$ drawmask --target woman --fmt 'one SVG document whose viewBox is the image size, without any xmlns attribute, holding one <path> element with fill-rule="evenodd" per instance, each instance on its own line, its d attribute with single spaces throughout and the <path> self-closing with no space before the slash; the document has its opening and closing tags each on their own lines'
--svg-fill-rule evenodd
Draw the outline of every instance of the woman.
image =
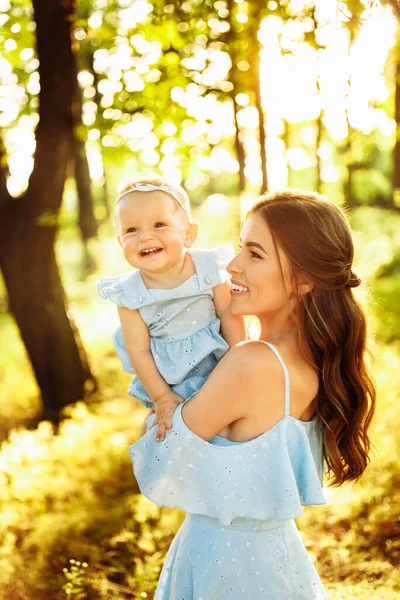
<svg viewBox="0 0 400 600">
<path fill-rule="evenodd" d="M 230 350 L 218 364 L 200 391 L 175 411 L 172 430 L 162 443 L 157 443 L 155 427 L 130 448 L 134 469 L 142 493 L 158 504 L 183 508 L 188 514 L 169 551 L 154 599 L 159 600 L 218 600 L 226 596 L 232 599 L 301 600 L 324 599 L 323 587 L 301 541 L 293 519 L 301 514 L 301 505 L 324 504 L 321 486 L 323 461 L 333 485 L 358 479 L 368 463 L 369 441 L 367 432 L 374 410 L 375 392 L 365 364 L 366 338 L 365 316 L 351 289 L 361 283 L 352 269 L 353 247 L 351 232 L 343 212 L 326 198 L 310 193 L 292 190 L 264 196 L 249 212 L 243 228 L 240 252 L 227 267 L 232 279 L 230 311 L 235 315 L 256 315 L 261 325 L 260 341 L 243 342 Z"/>
</svg>

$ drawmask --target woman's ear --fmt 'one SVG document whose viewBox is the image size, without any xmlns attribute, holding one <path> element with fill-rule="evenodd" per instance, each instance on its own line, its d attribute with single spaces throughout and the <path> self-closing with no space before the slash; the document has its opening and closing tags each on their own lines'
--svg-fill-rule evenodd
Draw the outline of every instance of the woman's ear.
<svg viewBox="0 0 400 600">
<path fill-rule="evenodd" d="M 191 247 L 195 241 L 197 236 L 198 230 L 198 225 L 195 223 L 189 223 L 188 230 L 187 228 L 185 243 L 185 247 Z"/>
<path fill-rule="evenodd" d="M 301 272 L 297 274 L 297 294 L 298 296 L 302 296 L 309 292 L 313 289 L 314 285 L 314 283 L 310 274 L 305 272 Z"/>
<path fill-rule="evenodd" d="M 298 286 L 298 295 L 300 296 L 304 295 L 309 292 L 313 289 L 313 284 L 311 283 L 303 283 Z"/>
</svg>

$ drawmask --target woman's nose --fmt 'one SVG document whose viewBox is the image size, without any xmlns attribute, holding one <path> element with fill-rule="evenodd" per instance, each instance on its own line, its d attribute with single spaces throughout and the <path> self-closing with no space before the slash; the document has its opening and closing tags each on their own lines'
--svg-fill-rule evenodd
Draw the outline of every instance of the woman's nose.
<svg viewBox="0 0 400 600">
<path fill-rule="evenodd" d="M 227 266 L 226 269 L 228 273 L 233 274 L 242 272 L 242 269 L 240 263 L 240 251 L 232 260 Z"/>
</svg>

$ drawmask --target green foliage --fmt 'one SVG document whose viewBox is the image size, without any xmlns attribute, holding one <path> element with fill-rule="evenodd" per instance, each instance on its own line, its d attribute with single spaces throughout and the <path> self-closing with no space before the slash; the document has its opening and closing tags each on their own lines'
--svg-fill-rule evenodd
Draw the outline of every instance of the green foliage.
<svg viewBox="0 0 400 600">
<path fill-rule="evenodd" d="M 37 74 L 38 64 L 34 47 L 34 24 L 32 20 L 33 14 L 32 3 L 28 0 L 16 1 L 3 2 L 0 8 L 0 55 L 4 61 L 0 76 L 0 95 L 7 98 L 5 90 L 7 86 L 10 94 L 16 97 L 18 106 L 16 119 L 11 123 L 2 123 L 3 133 L 16 125 L 21 117 L 25 115 L 30 115 L 37 110 Z M 9 107 L 3 103 L 2 110 Z M 9 68 L 12 73 L 10 77 Z"/>
<path fill-rule="evenodd" d="M 238 139 L 243 145 L 248 167 L 259 158 L 247 149 L 258 140 L 256 127 L 233 123 L 233 103 L 239 111 L 256 106 L 257 78 L 255 58 L 266 39 L 260 44 L 257 36 L 266 17 L 281 23 L 278 36 L 281 54 L 295 54 L 311 47 L 323 54 L 333 29 L 320 15 L 318 7 L 308 2 L 235 2 L 231 0 L 190 0 L 167 3 L 158 0 L 131 5 L 115 0 L 81 0 L 77 4 L 73 35 L 74 47 L 77 51 L 79 76 L 83 99 L 83 125 L 76 128 L 80 138 L 86 141 L 88 151 L 103 163 L 105 174 L 92 173 L 98 187 L 107 179 L 110 194 L 130 174 L 153 170 L 181 175 L 189 190 L 198 189 L 198 195 L 204 196 L 208 185 L 212 186 L 219 174 L 214 167 L 215 160 L 206 161 L 215 148 L 224 149 L 238 163 L 237 147 Z M 340 149 L 332 128 L 323 127 L 324 143 L 332 148 L 332 159 L 326 162 L 342 166 L 342 176 L 336 187 L 342 187 L 348 167 L 354 172 L 354 195 L 358 204 L 391 204 L 392 136 L 388 128 L 381 134 L 373 113 L 383 113 L 392 118 L 393 106 L 393 74 L 395 57 L 393 53 L 388 57 L 385 74 L 389 96 L 371 107 L 371 122 L 376 121 L 368 135 L 353 127 L 351 143 Z M 0 10 L 0 48 L 5 61 L 0 76 L 0 96 L 2 86 L 12 88 L 15 118 L 6 119 L 5 145 L 10 155 L 14 154 L 15 142 L 6 133 L 16 127 L 24 114 L 32 116 L 30 128 L 36 125 L 38 95 L 39 91 L 32 5 L 28 0 L 4 2 Z M 352 1 L 339 3 L 340 20 L 332 11 L 327 18 L 352 30 L 354 40 L 370 11 L 365 9 L 371 2 Z M 309 143 L 305 149 L 311 166 L 303 167 L 305 181 L 314 189 L 316 178 L 316 146 Z M 228 186 L 237 193 L 238 179 L 236 169 L 220 167 Z M 232 126 L 222 132 L 219 127 L 220 114 L 232 113 Z M 278 140 L 268 129 L 280 127 L 267 109 L 267 138 Z M 263 99 L 268 100 L 268 82 L 261 77 Z M 303 173 L 291 170 L 291 181 L 298 182 Z M 303 148 L 303 144 L 292 143 L 285 139 L 287 149 Z M 246 173 L 248 188 L 254 187 L 251 174 Z M 344 96 L 342 114 L 347 117 L 347 100 Z M 322 75 L 328 76 L 324 70 L 316 76 L 317 88 Z M 326 116 L 326 107 L 321 106 L 321 113 Z M 206 104 L 213 97 L 215 105 Z M 272 164 L 275 157 L 266 156 Z"/>
<path fill-rule="evenodd" d="M 380 342 L 387 343 L 395 342 L 400 340 L 400 325 L 398 317 L 398 305 L 400 297 L 400 284 L 398 272 L 400 238 L 400 215 L 383 210 L 365 207 L 354 212 L 351 216 L 352 224 L 356 231 L 356 241 L 357 259 L 362 277 L 368 281 L 370 292 L 370 303 L 369 310 L 375 336 Z"/>
</svg>

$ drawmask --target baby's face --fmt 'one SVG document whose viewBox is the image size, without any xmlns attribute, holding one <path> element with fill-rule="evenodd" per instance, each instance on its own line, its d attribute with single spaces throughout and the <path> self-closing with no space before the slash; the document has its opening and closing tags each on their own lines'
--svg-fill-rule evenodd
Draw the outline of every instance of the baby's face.
<svg viewBox="0 0 400 600">
<path fill-rule="evenodd" d="M 159 273 L 166 272 L 184 258 L 185 248 L 192 246 L 196 236 L 196 226 L 190 223 L 187 215 L 174 199 L 164 192 L 160 191 L 147 192 L 133 191 L 118 202 L 115 213 L 118 232 L 118 239 L 128 263 L 134 267 L 146 272 Z"/>
</svg>

